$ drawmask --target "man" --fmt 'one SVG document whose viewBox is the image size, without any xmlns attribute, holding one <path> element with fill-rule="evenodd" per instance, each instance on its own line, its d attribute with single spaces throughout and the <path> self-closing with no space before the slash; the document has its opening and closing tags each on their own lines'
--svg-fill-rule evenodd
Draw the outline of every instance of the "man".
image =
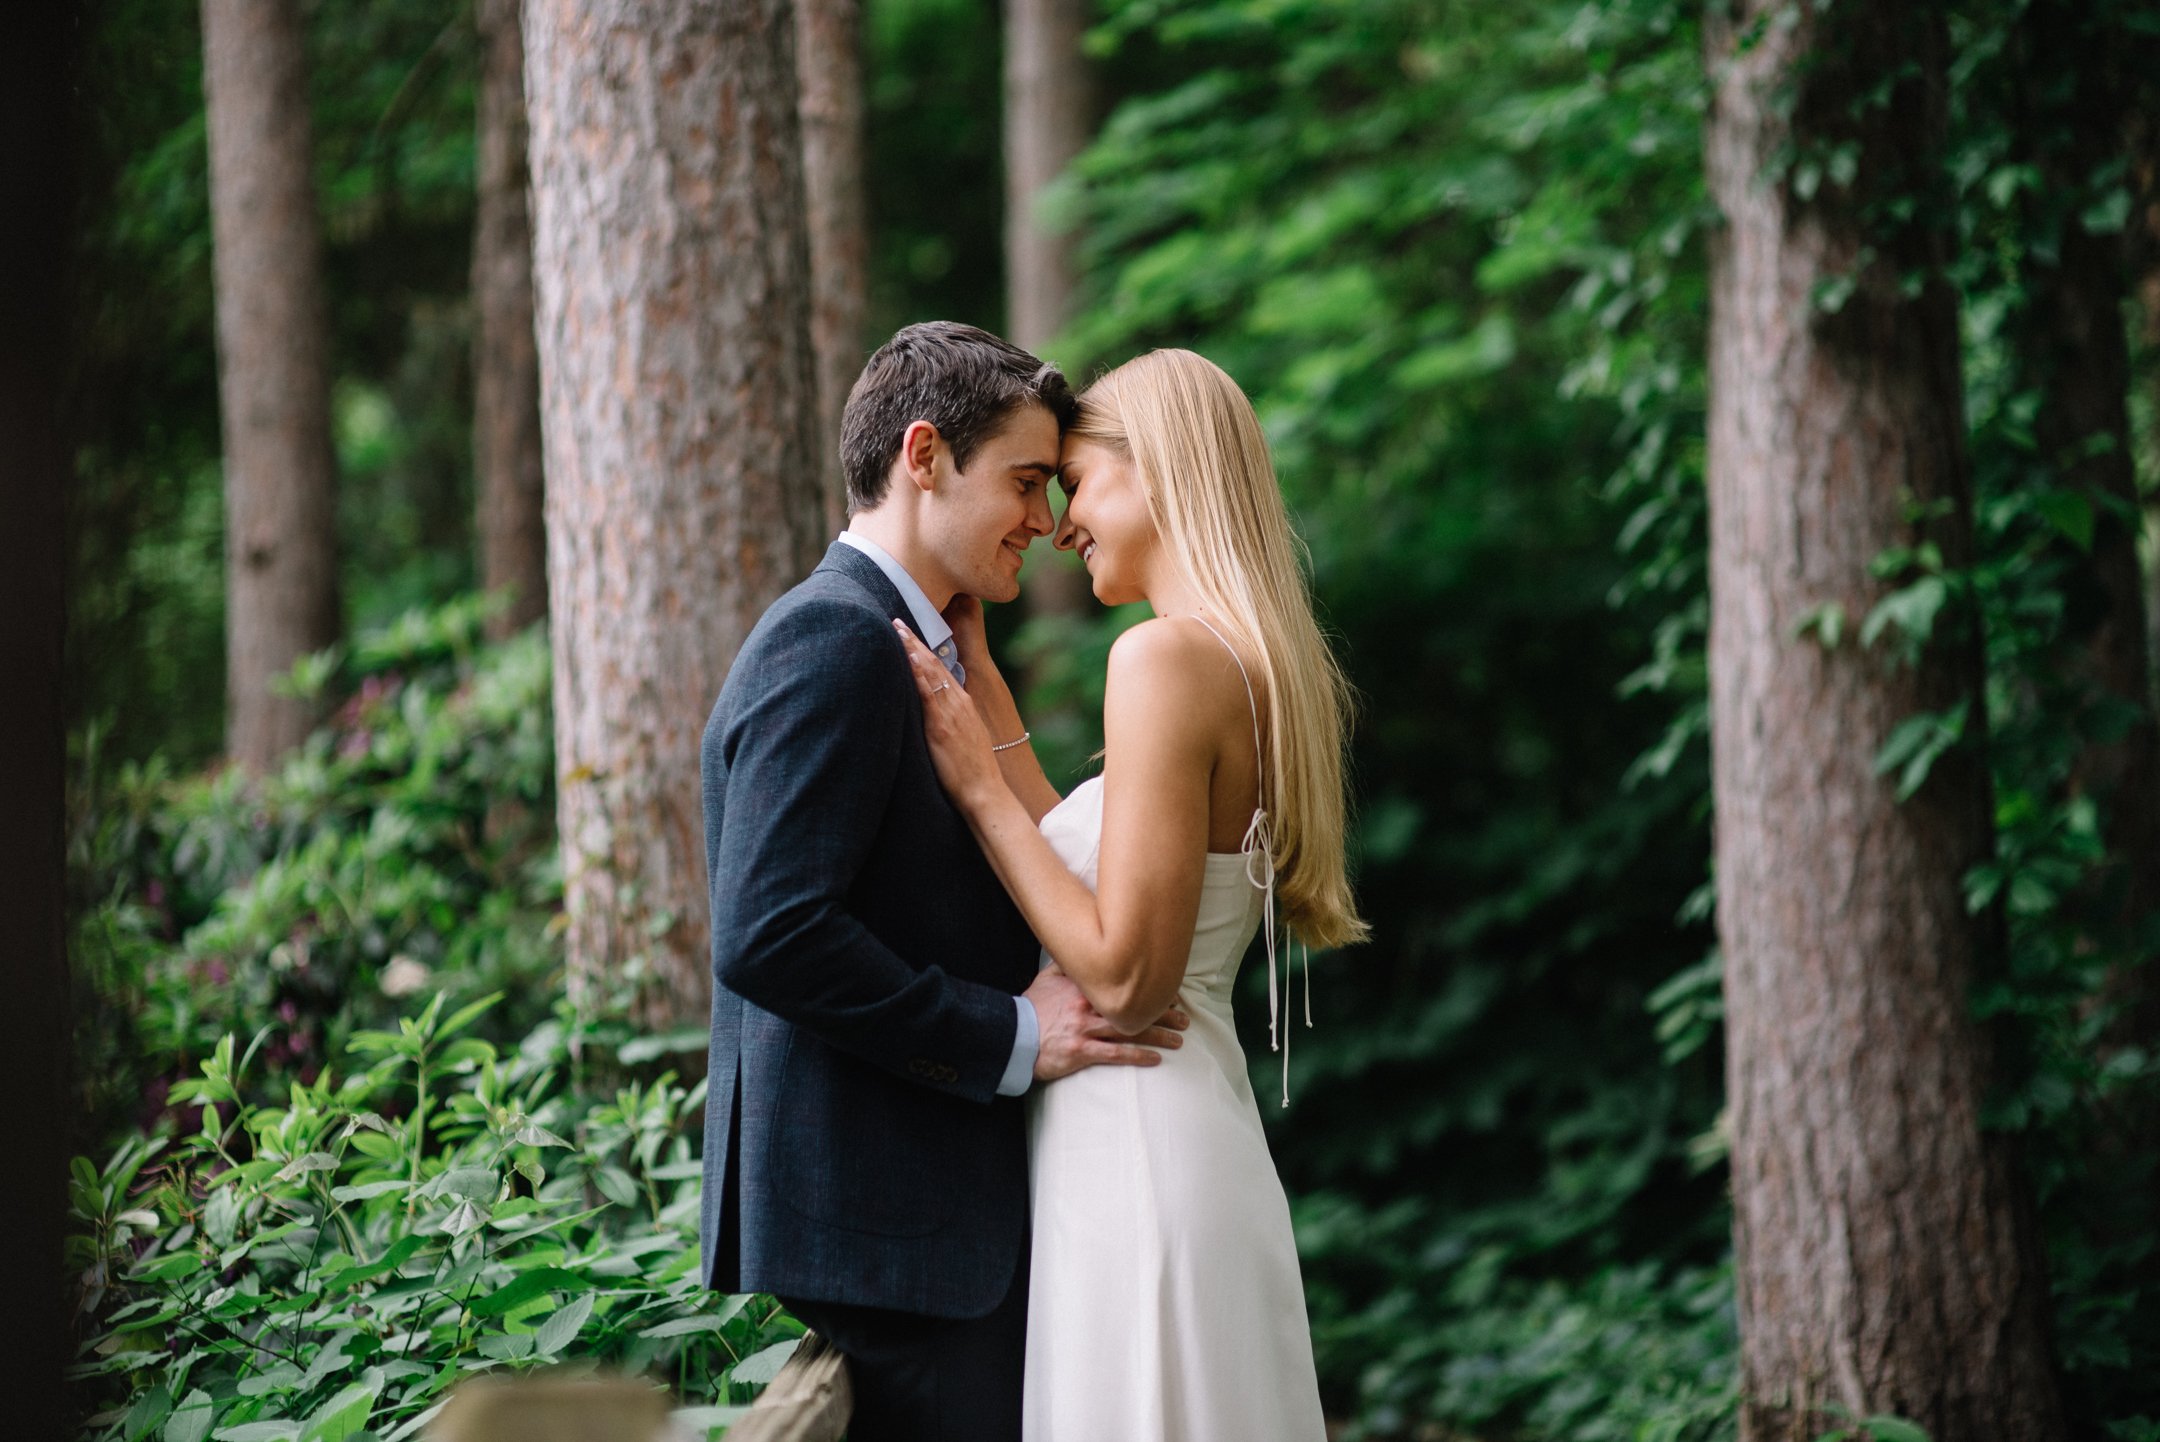
<svg viewBox="0 0 2160 1442">
<path fill-rule="evenodd" d="M 851 1441 L 1018 1439 L 1025 1336 L 1029 1197 L 1022 1092 L 1090 1064 L 1149 1064 L 1185 1019 L 1175 1011 L 1137 1039 L 1118 1034 L 1061 974 L 1037 975 L 1038 945 L 938 784 L 924 739 L 921 708 L 893 620 L 908 624 L 966 685 L 945 610 L 956 597 L 1012 600 L 1027 545 L 1053 528 L 1047 495 L 1075 400 L 1056 368 L 974 327 L 935 322 L 903 329 L 869 360 L 844 410 L 841 448 L 851 522 L 814 573 L 767 611 L 737 657 L 703 734 L 702 765 L 714 975 L 701 1242 L 710 1287 L 770 1292 L 847 1356 L 855 1401 Z"/>
</svg>

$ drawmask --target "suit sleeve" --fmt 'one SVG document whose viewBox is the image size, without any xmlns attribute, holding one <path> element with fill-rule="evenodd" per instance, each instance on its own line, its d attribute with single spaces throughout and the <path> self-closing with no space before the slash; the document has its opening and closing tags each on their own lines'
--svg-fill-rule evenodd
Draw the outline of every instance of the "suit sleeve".
<svg viewBox="0 0 2160 1442">
<path fill-rule="evenodd" d="M 702 742 L 706 826 L 719 828 L 711 859 L 714 982 L 835 1047 L 907 1080 L 982 1102 L 994 1096 L 1015 1048 L 1018 1021 L 1011 993 L 904 961 L 857 920 L 845 903 L 881 826 L 907 731 L 905 707 L 920 706 L 901 646 L 874 614 L 832 605 L 783 618 L 738 661 L 749 666 L 734 706 L 718 708 Z M 724 773 L 725 802 L 714 793 Z"/>
</svg>

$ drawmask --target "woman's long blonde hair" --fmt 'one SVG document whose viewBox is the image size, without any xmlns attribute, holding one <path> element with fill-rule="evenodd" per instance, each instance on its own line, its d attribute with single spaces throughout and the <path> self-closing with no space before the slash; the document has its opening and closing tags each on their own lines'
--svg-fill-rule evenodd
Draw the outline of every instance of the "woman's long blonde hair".
<svg viewBox="0 0 2160 1442">
<path fill-rule="evenodd" d="M 1109 447 L 1134 462 L 1158 535 L 1207 612 L 1255 656 L 1265 680 L 1266 713 L 1260 796 L 1273 830 L 1277 890 L 1290 928 L 1310 947 L 1337 947 L 1364 940 L 1370 928 L 1357 914 L 1347 875 L 1344 747 L 1354 693 L 1316 623 L 1299 555 L 1303 548 L 1291 527 L 1258 418 L 1242 390 L 1221 368 L 1189 350 L 1165 349 L 1144 354 L 1101 376 L 1083 392 L 1070 435 Z"/>
</svg>

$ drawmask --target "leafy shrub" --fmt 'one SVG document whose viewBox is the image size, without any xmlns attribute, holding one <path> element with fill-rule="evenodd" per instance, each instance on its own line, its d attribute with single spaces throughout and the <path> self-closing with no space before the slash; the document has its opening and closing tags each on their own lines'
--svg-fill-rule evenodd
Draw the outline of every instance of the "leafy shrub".
<svg viewBox="0 0 2160 1442">
<path fill-rule="evenodd" d="M 94 1407 L 81 1435 L 122 1442 L 158 1435 L 170 1442 L 397 1442 L 421 1429 L 460 1379 L 485 1371 L 522 1371 L 564 1360 L 665 1375 L 682 1396 L 715 1399 L 676 1414 L 699 1428 L 723 1423 L 737 1411 L 727 1403 L 770 1378 L 802 1330 L 767 1298 L 711 1296 L 695 1270 L 699 1164 L 691 1154 L 704 1085 L 682 1088 L 670 1074 L 599 1101 L 564 1091 L 560 1051 L 536 1044 L 506 1055 L 469 1031 L 497 998 L 484 998 L 447 1015 L 440 993 L 416 1016 L 350 1038 L 351 1074 L 290 1080 L 284 1105 L 255 1102 L 246 1074 L 263 1040 L 238 1057 L 230 1034 L 172 1098 L 202 1104 L 206 1125 L 182 1139 L 127 1137 L 102 1167 L 74 1161 L 72 1266 L 79 1270 L 86 1326 L 78 1374 Z"/>
<path fill-rule="evenodd" d="M 509 999 L 489 1023 L 498 1042 L 521 1036 L 546 1018 L 561 954 L 550 927 L 561 897 L 554 847 L 548 641 L 541 628 L 492 646 L 480 638 L 493 603 L 477 596 L 408 616 L 351 647 L 303 660 L 291 684 L 320 694 L 335 679 L 348 697 L 278 772 L 256 783 L 234 770 L 179 778 L 160 760 L 105 769 L 95 728 L 75 741 L 70 854 L 80 1071 L 95 1089 L 83 1099 L 95 1135 L 157 1119 L 172 1083 L 189 1074 L 228 1030 L 248 1034 L 270 1019 L 254 1080 L 274 1096 L 288 1079 L 310 1080 L 358 1029 L 390 1026 L 410 995 L 440 988 L 455 1002 L 498 991 Z"/>
</svg>

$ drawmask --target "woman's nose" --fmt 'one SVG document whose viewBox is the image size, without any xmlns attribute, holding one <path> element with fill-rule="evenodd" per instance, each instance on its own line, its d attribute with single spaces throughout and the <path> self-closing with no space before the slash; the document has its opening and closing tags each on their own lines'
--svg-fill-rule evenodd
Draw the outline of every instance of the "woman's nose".
<svg viewBox="0 0 2160 1442">
<path fill-rule="evenodd" d="M 1055 550 L 1073 550 L 1074 527 L 1070 518 L 1070 507 L 1068 502 L 1067 510 L 1058 519 L 1052 543 Z"/>
</svg>

